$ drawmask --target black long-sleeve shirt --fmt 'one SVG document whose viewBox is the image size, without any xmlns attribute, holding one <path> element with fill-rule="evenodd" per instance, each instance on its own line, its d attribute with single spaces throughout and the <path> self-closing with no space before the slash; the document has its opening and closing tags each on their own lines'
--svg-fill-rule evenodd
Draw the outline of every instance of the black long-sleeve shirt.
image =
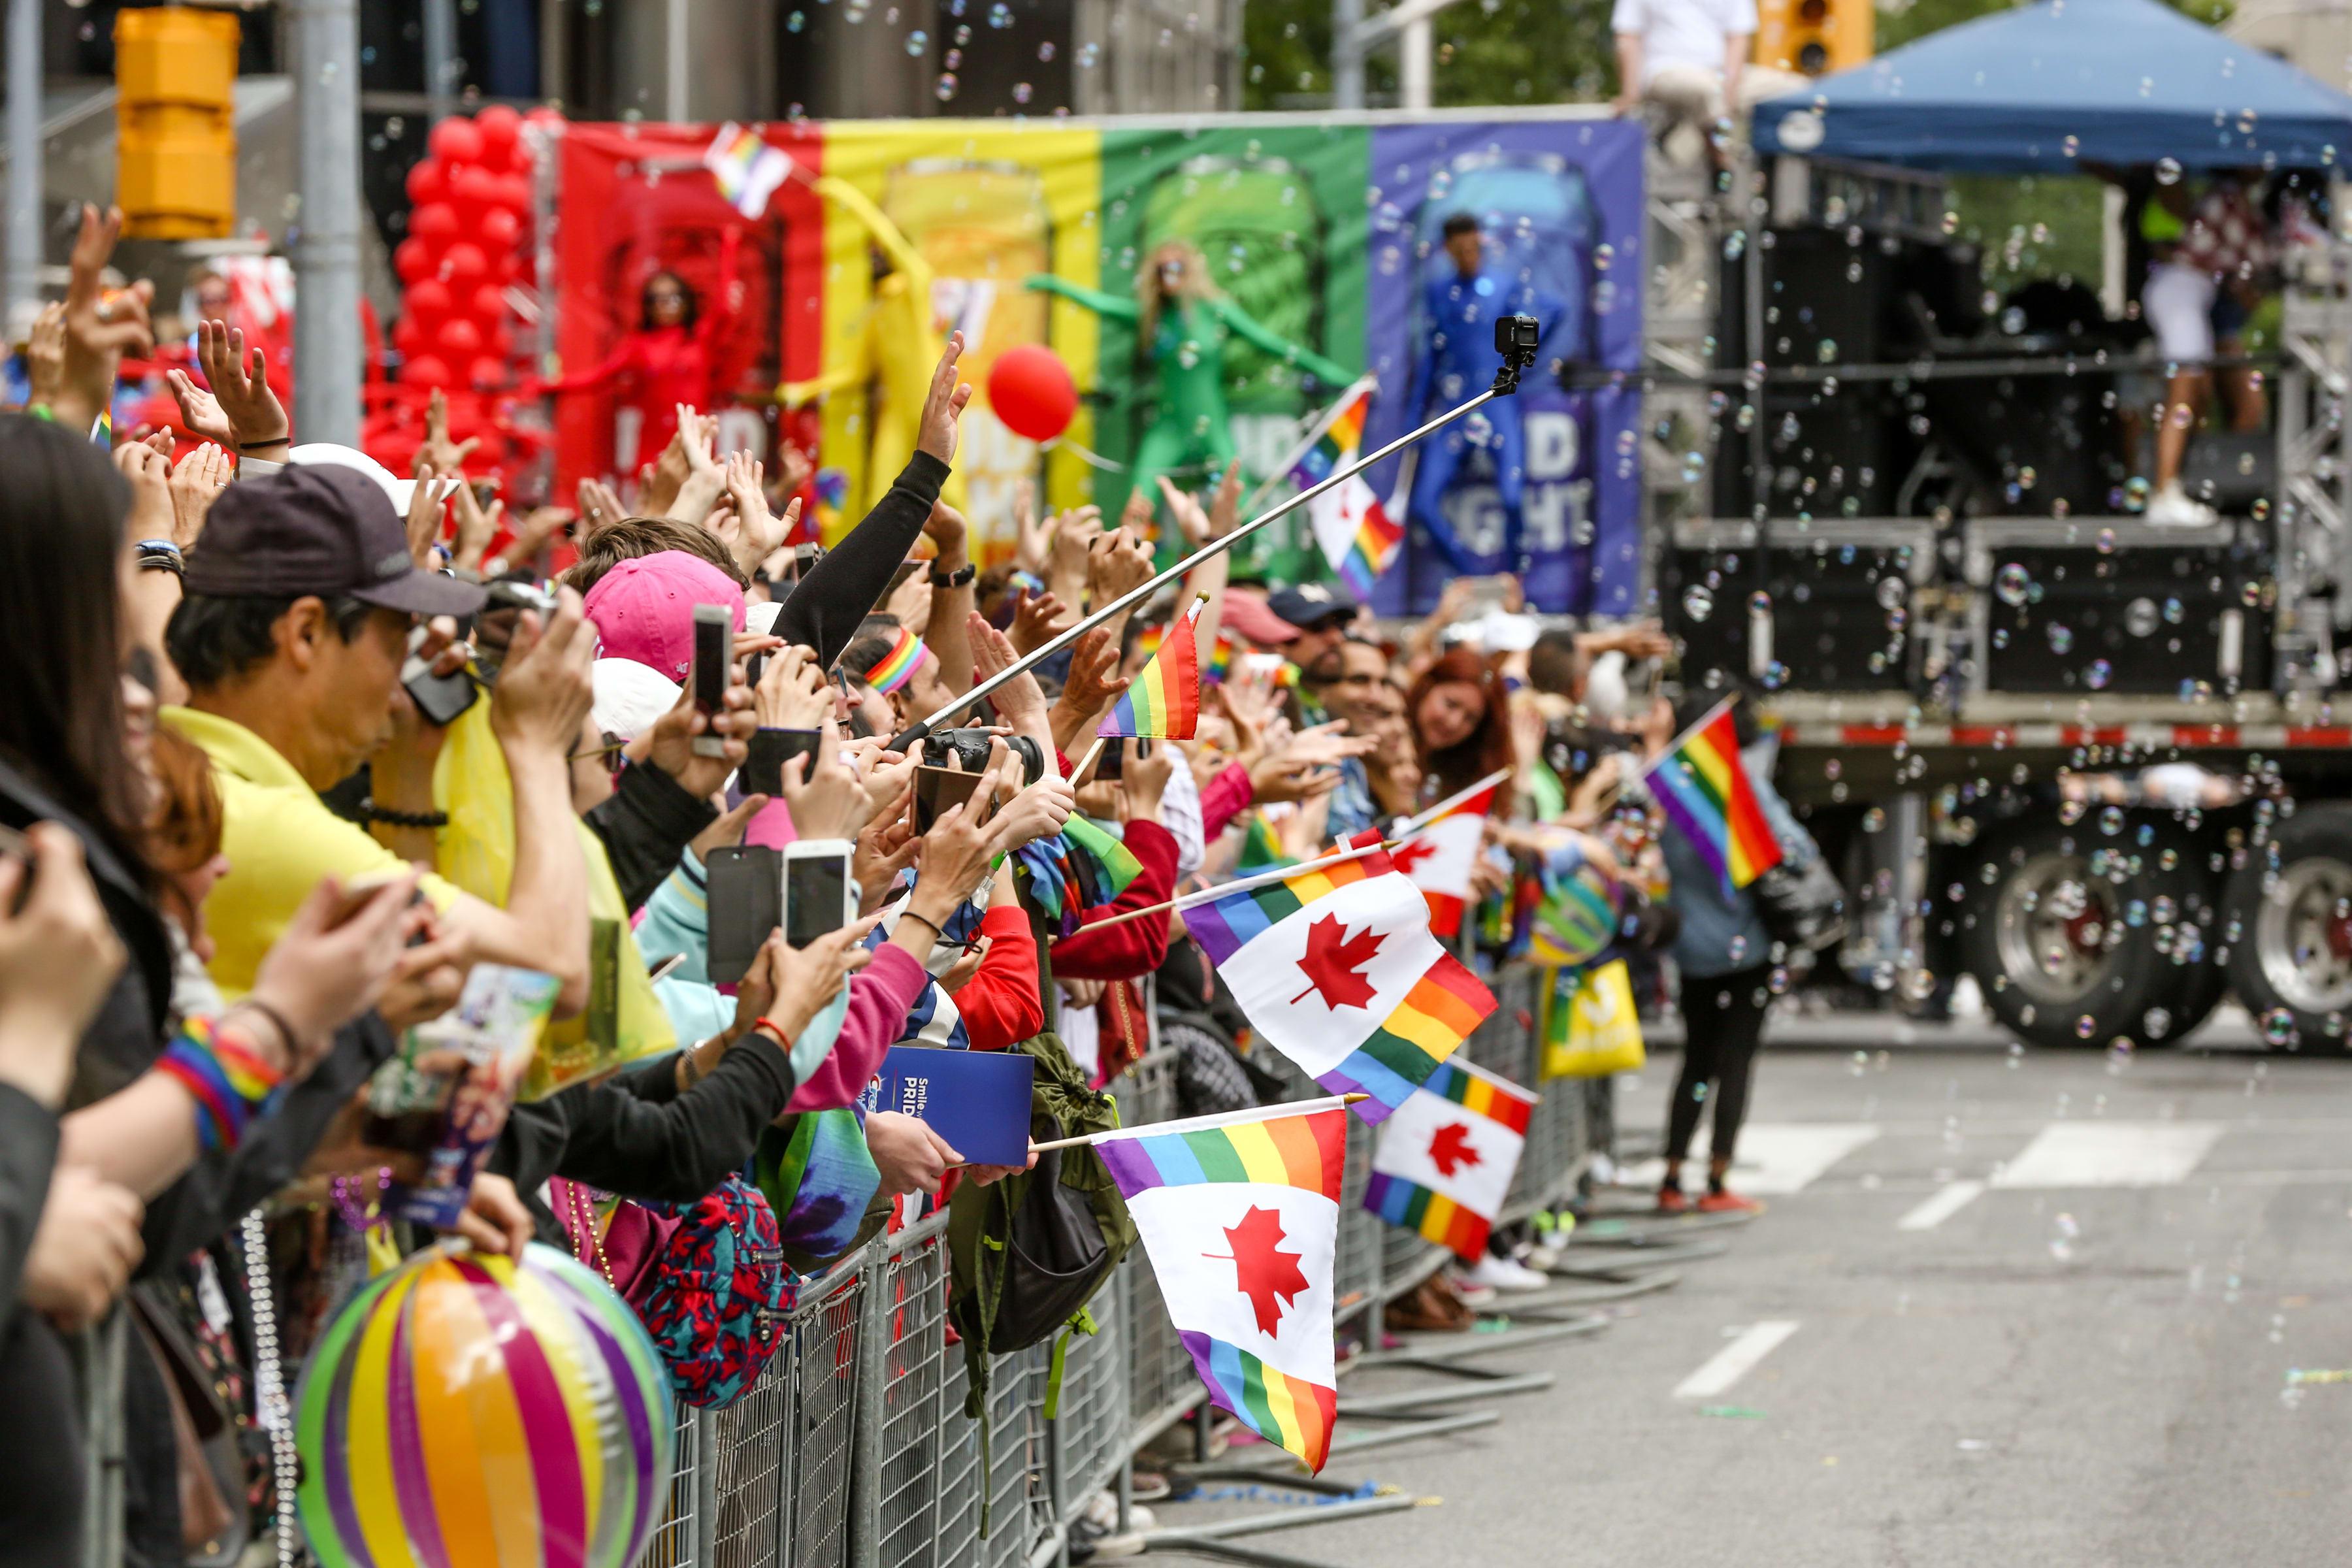
<svg viewBox="0 0 2352 1568">
<path fill-rule="evenodd" d="M 692 838 L 716 819 L 718 813 L 709 802 L 693 795 L 660 767 L 632 763 L 619 773 L 614 795 L 584 814 L 584 820 L 601 840 L 626 907 L 635 912 L 676 867 Z"/>
<path fill-rule="evenodd" d="M 854 637 L 863 618 L 880 604 L 930 515 L 950 467 L 926 453 L 914 452 L 894 485 L 857 525 L 800 581 L 781 609 L 772 630 L 789 642 L 815 649 L 821 667 L 829 670 Z"/>
</svg>

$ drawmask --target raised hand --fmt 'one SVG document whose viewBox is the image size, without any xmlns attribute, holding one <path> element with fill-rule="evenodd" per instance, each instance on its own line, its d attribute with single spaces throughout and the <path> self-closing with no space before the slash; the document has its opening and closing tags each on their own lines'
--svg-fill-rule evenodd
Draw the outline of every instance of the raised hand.
<svg viewBox="0 0 2352 1568">
<path fill-rule="evenodd" d="M 47 406 L 53 404 L 64 382 L 65 314 L 63 303 L 52 302 L 43 307 L 31 329 L 26 352 L 29 386 L 28 406 Z"/>
<path fill-rule="evenodd" d="M 480 444 L 479 437 L 472 437 L 460 444 L 450 440 L 447 425 L 447 405 L 445 393 L 436 386 L 430 395 L 426 416 L 426 436 L 417 453 L 417 460 L 442 474 L 454 474 L 462 469 L 466 459 Z"/>
<path fill-rule="evenodd" d="M 1016 605 L 1010 637 L 1011 646 L 1023 657 L 1034 652 L 1057 635 L 1058 626 L 1075 624 L 1076 612 L 1050 591 L 1032 595 L 1024 591 Z"/>
<path fill-rule="evenodd" d="M 473 484 L 460 481 L 453 494 L 456 526 L 451 564 L 460 571 L 479 572 L 489 543 L 497 536 L 506 506 L 502 499 L 494 500 L 486 509 L 479 502 Z"/>
<path fill-rule="evenodd" d="M 180 461 L 172 473 L 169 486 L 173 513 L 173 538 L 184 552 L 193 548 L 199 538 L 209 510 L 234 477 L 234 460 L 221 447 L 208 441 Z"/>
<path fill-rule="evenodd" d="M 258 346 L 247 351 L 244 333 L 218 321 L 200 321 L 197 329 L 199 363 L 210 386 L 210 397 L 228 429 L 217 438 L 241 454 L 272 461 L 284 461 L 290 431 L 289 420 L 268 381 L 266 353 Z M 188 378 L 182 373 L 175 373 L 174 394 Z M 188 398 L 182 398 L 184 411 L 192 406 Z"/>
<path fill-rule="evenodd" d="M 567 586 L 557 589 L 558 609 L 543 626 L 537 611 L 524 610 L 518 618 L 508 658 L 492 694 L 491 727 L 507 747 L 549 751 L 560 758 L 568 753 L 593 701 L 590 672 L 599 642 L 594 628 L 585 618 L 580 595 Z"/>
<path fill-rule="evenodd" d="M 961 416 L 971 398 L 973 388 L 959 380 L 959 361 L 965 342 L 959 330 L 950 333 L 941 357 L 935 368 L 918 426 L 917 447 L 945 464 L 952 464 L 958 447 Z"/>
<path fill-rule="evenodd" d="M 68 289 L 64 304 L 62 384 L 52 406 L 60 421 L 79 434 L 89 429 L 110 403 L 118 368 L 126 353 L 152 355 L 153 341 L 149 311 L 154 285 L 145 279 L 109 294 L 100 276 L 110 258 L 125 218 L 119 205 L 104 212 L 85 204 L 70 258 Z"/>
<path fill-rule="evenodd" d="M 576 488 L 579 514 L 584 521 L 586 533 L 592 534 L 599 529 L 625 519 L 628 514 L 610 485 L 600 479 L 582 479 Z"/>
</svg>

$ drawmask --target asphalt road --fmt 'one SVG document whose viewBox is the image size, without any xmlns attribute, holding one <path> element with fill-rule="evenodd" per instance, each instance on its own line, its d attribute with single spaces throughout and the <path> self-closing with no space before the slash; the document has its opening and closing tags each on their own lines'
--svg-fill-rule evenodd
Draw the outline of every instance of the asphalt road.
<svg viewBox="0 0 2352 1568">
<path fill-rule="evenodd" d="M 2003 1045 L 1932 1032 L 1884 1052 L 1780 1041 L 1763 1058 L 1738 1174 L 1769 1208 L 1664 1292 L 1620 1303 L 1605 1331 L 1479 1357 L 1492 1370 L 1554 1372 L 1549 1390 L 1454 1405 L 1499 1411 L 1497 1425 L 1334 1460 L 1330 1474 L 1443 1500 L 1403 1512 L 1247 1537 L 1249 1546 L 1359 1568 L 1478 1564 L 1869 1565 L 2337 1563 L 2352 1540 L 2352 1380 L 2289 1386 L 2289 1369 L 2352 1369 L 2352 1064 L 2236 1051 L 2151 1053 L 2121 1064 L 2095 1053 L 2011 1055 Z M 1663 1054 L 1620 1097 L 1626 1143 L 1654 1140 L 1675 1061 Z M 1279 1501 L 1232 1497 L 1159 1508 L 1163 1526 L 1286 1510 Z M 1344 1379 L 1343 1398 L 1431 1384 L 1426 1372 L 1376 1367 Z"/>
</svg>

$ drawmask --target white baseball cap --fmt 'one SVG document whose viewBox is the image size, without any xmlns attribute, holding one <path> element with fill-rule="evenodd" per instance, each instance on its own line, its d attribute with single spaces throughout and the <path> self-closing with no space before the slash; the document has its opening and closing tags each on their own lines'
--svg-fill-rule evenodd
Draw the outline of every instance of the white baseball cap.
<svg viewBox="0 0 2352 1568">
<path fill-rule="evenodd" d="M 356 469 L 380 487 L 391 500 L 396 513 L 405 518 L 418 480 L 397 479 L 390 470 L 361 450 L 345 446 L 330 443 L 311 443 L 291 447 L 287 460 L 295 464 L 316 464 L 340 466 Z M 443 498 L 453 492 L 457 480 L 453 477 L 443 481 Z"/>
</svg>

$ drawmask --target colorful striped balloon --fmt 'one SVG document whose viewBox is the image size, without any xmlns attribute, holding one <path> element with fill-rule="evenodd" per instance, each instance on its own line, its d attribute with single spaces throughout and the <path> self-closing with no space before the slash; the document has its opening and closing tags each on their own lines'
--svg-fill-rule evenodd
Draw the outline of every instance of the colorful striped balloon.
<svg viewBox="0 0 2352 1568">
<path fill-rule="evenodd" d="M 591 1271 L 561 1251 L 533 1243 L 520 1260 L 438 1248 L 420 1254 L 358 1290 L 331 1320 L 307 1363 L 297 1395 L 297 1442 L 303 1462 L 298 1508 L 310 1544 L 325 1568 L 623 1568 L 639 1558 L 667 1505 L 674 1441 L 672 1401 L 655 1348 L 633 1310 Z"/>
</svg>

